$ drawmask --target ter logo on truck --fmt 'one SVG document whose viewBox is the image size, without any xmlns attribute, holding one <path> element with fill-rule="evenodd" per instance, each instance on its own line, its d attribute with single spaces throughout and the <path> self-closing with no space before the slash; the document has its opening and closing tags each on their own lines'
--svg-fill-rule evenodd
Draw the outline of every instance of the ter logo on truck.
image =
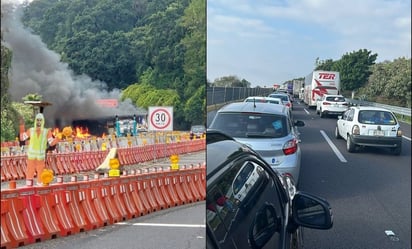
<svg viewBox="0 0 412 249">
<path fill-rule="evenodd" d="M 335 74 L 325 73 L 319 73 L 319 79 L 328 79 L 333 80 L 335 78 Z"/>
</svg>

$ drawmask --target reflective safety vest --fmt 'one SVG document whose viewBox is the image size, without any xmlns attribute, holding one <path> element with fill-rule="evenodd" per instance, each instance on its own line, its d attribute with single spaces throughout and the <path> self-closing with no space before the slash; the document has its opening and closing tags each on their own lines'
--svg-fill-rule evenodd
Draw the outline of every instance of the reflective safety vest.
<svg viewBox="0 0 412 249">
<path fill-rule="evenodd" d="M 30 131 L 30 141 L 28 147 L 27 155 L 29 160 L 37 159 L 38 160 L 44 160 L 45 158 L 47 146 L 47 141 L 48 129 L 43 129 L 40 133 L 40 135 L 37 135 L 36 130 L 35 128 L 31 128 Z"/>
</svg>

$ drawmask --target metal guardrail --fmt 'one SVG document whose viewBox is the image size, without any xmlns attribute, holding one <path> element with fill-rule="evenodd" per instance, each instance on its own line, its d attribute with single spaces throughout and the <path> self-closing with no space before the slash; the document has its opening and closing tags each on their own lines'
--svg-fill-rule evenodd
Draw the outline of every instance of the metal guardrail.
<svg viewBox="0 0 412 249">
<path fill-rule="evenodd" d="M 266 96 L 273 92 L 273 88 L 257 88 L 235 87 L 207 87 L 207 104 L 208 106 L 225 103 L 229 102 L 242 100 L 250 96 Z"/>
<path fill-rule="evenodd" d="M 223 104 L 235 101 L 239 101 L 244 99 L 250 96 L 266 96 L 273 92 L 273 88 L 257 88 L 235 87 L 207 87 L 207 106 L 215 109 Z M 400 107 L 377 103 L 360 100 L 352 99 L 347 99 L 351 105 L 364 105 L 380 107 L 385 108 L 391 111 L 404 117 L 404 116 L 411 117 L 411 108 Z"/>
<path fill-rule="evenodd" d="M 373 106 L 378 107 L 385 108 L 393 112 L 402 116 L 406 116 L 411 117 L 411 108 L 400 107 L 383 104 L 372 102 L 365 101 L 352 99 L 347 99 L 351 105 L 360 105 Z"/>
</svg>

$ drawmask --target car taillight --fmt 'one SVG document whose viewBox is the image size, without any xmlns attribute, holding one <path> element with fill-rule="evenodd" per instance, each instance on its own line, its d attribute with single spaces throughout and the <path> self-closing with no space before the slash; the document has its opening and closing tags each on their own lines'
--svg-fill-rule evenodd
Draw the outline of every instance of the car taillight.
<svg viewBox="0 0 412 249">
<path fill-rule="evenodd" d="M 352 129 L 352 134 L 355 135 L 359 135 L 360 134 L 360 130 L 358 125 L 354 125 Z"/>
<path fill-rule="evenodd" d="M 327 102 L 323 102 L 323 105 L 330 105 L 332 103 Z"/>
<path fill-rule="evenodd" d="M 287 108 L 288 107 L 291 107 L 291 104 L 290 103 L 286 103 Z"/>
<path fill-rule="evenodd" d="M 289 155 L 294 154 L 297 150 L 297 140 L 295 139 L 291 139 L 293 140 L 290 140 L 284 144 L 282 149 L 285 155 Z"/>
</svg>

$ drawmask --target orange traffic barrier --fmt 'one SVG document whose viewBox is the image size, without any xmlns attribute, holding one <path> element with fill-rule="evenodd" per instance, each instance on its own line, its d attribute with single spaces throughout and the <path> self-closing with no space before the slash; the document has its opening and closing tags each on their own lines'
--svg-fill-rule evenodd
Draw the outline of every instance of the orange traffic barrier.
<svg viewBox="0 0 412 249">
<path fill-rule="evenodd" d="M 6 200 L 1 200 L 1 224 L 0 228 L 1 240 L 1 248 L 3 249 L 7 249 L 11 248 L 12 244 L 11 237 L 10 239 L 11 236 L 8 230 L 7 231 L 6 216 L 9 211 L 8 203 L 10 203 Z"/>
<path fill-rule="evenodd" d="M 109 216 L 109 223 L 112 224 L 116 223 L 123 220 L 121 214 L 119 214 L 118 210 L 115 203 L 114 202 L 113 198 L 113 194 L 110 188 L 111 183 L 111 179 L 104 179 L 100 180 L 102 181 L 100 189 L 101 191 L 98 192 L 98 198 L 102 199 L 105 205 L 107 212 Z"/>
<path fill-rule="evenodd" d="M 65 184 L 64 199 L 65 202 L 67 202 L 68 211 L 73 219 L 74 224 L 77 228 L 76 227 L 76 231 L 81 232 L 83 232 L 90 229 L 90 227 L 87 222 L 85 216 L 86 216 L 84 210 L 80 204 L 79 187 L 78 183 L 74 182 L 70 183 Z"/>
<path fill-rule="evenodd" d="M 14 167 L 18 177 L 18 179 L 25 179 L 25 171 L 22 166 L 23 165 L 22 161 L 25 160 L 25 156 L 16 156 L 18 157 L 14 157 L 14 159 L 12 161 L 12 166 Z"/>
<path fill-rule="evenodd" d="M 118 212 L 121 216 L 123 221 L 131 218 L 131 214 L 129 214 L 126 208 L 126 204 L 124 202 L 122 198 L 120 198 L 120 190 L 119 186 L 120 182 L 119 178 L 114 178 L 116 179 L 112 179 L 111 186 L 109 187 L 111 196 L 112 196 L 114 205 L 117 208 Z"/>
<path fill-rule="evenodd" d="M 203 200 L 207 199 L 206 198 L 206 189 L 204 184 L 203 181 L 205 181 L 204 168 L 200 168 L 194 176 L 194 178 L 195 184 L 198 190 L 201 195 Z"/>
<path fill-rule="evenodd" d="M 197 186 L 195 185 L 194 176 L 195 171 L 192 169 L 187 171 L 186 172 L 186 181 L 193 195 L 194 199 L 194 201 L 199 201 L 203 199 L 201 195 L 198 190 Z"/>
<path fill-rule="evenodd" d="M 1 192 L 2 217 L 1 221 L 2 229 L 2 239 L 9 240 L 9 243 L 13 249 L 14 248 L 25 245 L 30 244 L 28 235 L 26 227 L 24 223 L 23 212 L 24 208 L 23 201 L 19 197 L 18 193 L 15 191 L 6 190 Z M 6 235 L 3 237 L 3 229 L 9 229 L 4 231 Z M 7 207 L 3 211 L 3 204 Z"/>
<path fill-rule="evenodd" d="M 126 165 L 125 153 L 123 153 L 123 148 L 118 148 L 117 151 L 117 157 L 119 161 L 120 165 Z"/>
<path fill-rule="evenodd" d="M 164 184 L 164 176 L 163 172 L 158 172 L 157 174 L 157 178 L 152 180 L 156 181 L 157 188 L 160 194 L 163 198 L 167 206 L 167 208 L 169 208 L 176 205 L 175 201 L 172 199 L 166 188 Z"/>
<path fill-rule="evenodd" d="M 140 216 L 140 213 L 137 209 L 130 192 L 128 187 L 130 182 L 131 178 L 130 176 L 122 176 L 120 180 L 120 182 L 118 186 L 119 187 L 119 191 L 120 197 L 122 200 L 128 213 L 128 217 L 129 219 L 134 218 L 138 216 Z"/>
<path fill-rule="evenodd" d="M 9 156 L 4 156 L 6 157 L 1 157 L 1 168 L 3 173 L 5 177 L 5 180 L 8 181 L 12 179 L 13 179 L 13 177 L 10 171 L 10 169 L 8 161 Z"/>
<path fill-rule="evenodd" d="M 174 190 L 179 198 L 181 202 L 181 204 L 186 204 L 190 202 L 188 198 L 186 196 L 180 182 L 180 176 L 179 178 L 178 174 L 175 173 L 173 174 L 172 175 L 172 186 Z"/>
<path fill-rule="evenodd" d="M 139 190 L 137 186 L 137 179 L 134 175 L 134 177 L 132 177 L 128 184 L 128 191 L 130 192 L 131 196 L 139 215 L 142 216 L 146 214 L 151 212 L 151 207 L 147 200 L 148 199 L 142 199 L 139 194 Z M 135 175 L 135 171 L 131 174 Z"/>
<path fill-rule="evenodd" d="M 43 187 L 41 188 L 35 188 L 35 195 L 39 198 L 40 206 L 38 214 L 41 221 L 44 227 L 44 231 L 46 236 L 46 240 L 49 239 L 53 239 L 58 237 L 60 233 L 60 230 L 56 213 L 55 208 L 56 204 L 55 200 L 51 194 L 51 187 Z"/>
<path fill-rule="evenodd" d="M 87 182 L 80 182 L 78 186 L 79 186 L 78 195 L 79 195 L 80 207 L 81 205 L 83 212 L 84 210 L 84 217 L 86 221 L 87 225 L 86 226 L 86 230 L 92 230 L 97 228 L 103 226 L 104 223 L 102 221 L 99 217 L 95 208 L 92 204 L 92 196 L 90 192 L 91 190 L 91 183 Z"/>
<path fill-rule="evenodd" d="M 29 243 L 41 242 L 46 240 L 46 234 L 43 227 L 39 214 L 40 204 L 40 200 L 39 196 L 34 195 L 35 192 L 33 188 L 25 188 L 23 189 L 19 189 L 19 193 L 20 197 L 23 201 L 24 208 L 22 214 L 23 214 L 24 222 L 26 226 L 29 238 Z"/>
<path fill-rule="evenodd" d="M 71 217 L 69 205 L 70 199 L 70 195 L 66 191 L 65 185 L 51 185 L 52 192 L 52 196 L 55 201 L 55 210 L 60 230 L 60 236 L 66 236 L 74 234 L 80 232 L 80 230 L 75 224 L 72 217 Z"/>
<path fill-rule="evenodd" d="M 94 179 L 90 181 L 91 185 L 91 188 L 89 193 L 90 195 L 91 204 L 92 204 L 99 218 L 100 222 L 101 225 L 104 226 L 108 225 L 111 221 L 110 219 L 110 215 L 108 213 L 107 208 L 103 199 L 101 198 L 102 196 L 103 195 L 99 194 L 101 190 L 101 181 L 99 181 L 99 176 L 100 175 L 96 174 Z"/>
<path fill-rule="evenodd" d="M 48 153 L 47 152 L 45 162 L 46 168 L 53 170 L 54 174 L 61 174 L 59 168 L 57 166 L 56 161 L 55 163 L 56 158 L 56 154 Z"/>
<path fill-rule="evenodd" d="M 148 174 L 150 178 L 148 180 L 149 187 L 160 209 L 164 209 L 167 208 L 167 203 L 164 199 L 163 195 L 160 192 L 157 184 L 157 180 L 158 174 L 156 173 L 150 173 Z"/>
<path fill-rule="evenodd" d="M 156 202 L 153 197 L 152 193 L 151 193 L 147 183 L 144 179 L 144 176 L 140 175 L 138 175 L 137 178 L 137 187 L 139 196 L 142 200 L 146 208 L 149 212 L 153 212 L 157 210 L 158 208 L 158 206 Z"/>
<path fill-rule="evenodd" d="M 165 188 L 165 189 L 170 197 L 174 206 L 180 205 L 184 204 L 183 203 L 179 198 L 178 194 L 176 192 L 172 182 L 173 181 L 171 175 L 170 177 L 170 173 L 164 173 L 163 180 Z"/>
<path fill-rule="evenodd" d="M 189 203 L 191 203 L 195 201 L 195 197 L 193 196 L 192 191 L 191 191 L 187 181 L 186 174 L 182 175 L 183 174 L 179 174 L 179 183 L 176 185 L 180 185 L 183 193 L 185 194 L 186 198 L 187 199 Z M 183 172 L 182 170 L 181 172 Z"/>
</svg>

